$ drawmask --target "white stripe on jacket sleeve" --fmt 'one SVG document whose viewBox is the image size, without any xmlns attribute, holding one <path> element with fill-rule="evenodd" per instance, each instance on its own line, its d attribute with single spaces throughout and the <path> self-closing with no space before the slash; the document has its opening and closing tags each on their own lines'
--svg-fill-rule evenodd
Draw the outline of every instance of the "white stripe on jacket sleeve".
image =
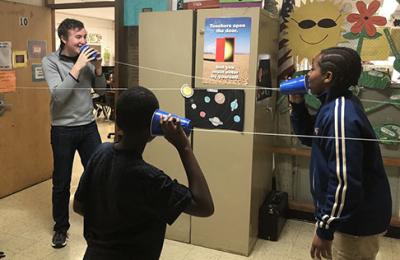
<svg viewBox="0 0 400 260">
<path fill-rule="evenodd" d="M 319 226 L 329 230 L 329 225 L 332 221 L 340 216 L 343 210 L 346 197 L 347 183 L 346 151 L 345 128 L 345 98 L 341 96 L 340 100 L 336 99 L 335 103 L 334 116 L 335 142 L 336 164 L 336 176 L 338 180 L 338 184 L 336 188 L 335 197 L 335 201 L 332 208 L 331 213 L 328 220 L 328 215 L 324 215 L 321 222 Z M 340 111 L 340 128 L 339 125 L 339 108 L 341 108 Z M 341 171 L 343 175 L 343 180 L 341 175 Z M 339 135 L 339 130 L 340 132 L 340 138 Z"/>
</svg>

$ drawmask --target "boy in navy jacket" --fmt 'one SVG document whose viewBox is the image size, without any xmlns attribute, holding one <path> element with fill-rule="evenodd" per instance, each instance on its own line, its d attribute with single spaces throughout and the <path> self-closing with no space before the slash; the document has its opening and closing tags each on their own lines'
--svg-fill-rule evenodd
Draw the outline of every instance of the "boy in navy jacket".
<svg viewBox="0 0 400 260">
<path fill-rule="evenodd" d="M 331 249 L 333 239 L 333 259 L 375 259 L 379 249 L 379 236 L 386 231 L 390 223 L 392 206 L 390 188 L 383 164 L 380 149 L 372 127 L 359 101 L 348 88 L 357 84 L 362 68 L 361 60 L 357 52 L 351 49 L 342 47 L 336 47 L 323 50 L 313 59 L 312 68 L 308 75 L 309 87 L 313 95 L 317 95 L 322 104 L 316 116 L 311 116 L 306 108 L 303 97 L 299 95 L 293 95 L 289 97 L 292 107 L 291 119 L 295 133 L 304 136 L 300 139 L 303 144 L 312 147 L 310 167 L 310 174 L 311 190 L 315 204 L 316 230 L 311 249 L 311 256 L 319 258 L 332 258 Z M 312 137 L 303 137 L 307 134 Z"/>
</svg>

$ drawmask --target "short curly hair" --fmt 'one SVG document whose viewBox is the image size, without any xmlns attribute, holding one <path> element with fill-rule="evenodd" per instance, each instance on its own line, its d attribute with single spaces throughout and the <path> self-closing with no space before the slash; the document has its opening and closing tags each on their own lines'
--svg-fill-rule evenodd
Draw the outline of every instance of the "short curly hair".
<svg viewBox="0 0 400 260">
<path fill-rule="evenodd" d="M 60 47 L 63 48 L 65 44 L 62 42 L 62 38 L 66 39 L 64 40 L 68 39 L 68 31 L 72 29 L 80 29 L 84 28 L 84 24 L 81 21 L 69 18 L 67 18 L 62 21 L 58 27 L 57 32 L 58 36 L 60 39 Z"/>
<path fill-rule="evenodd" d="M 159 103 L 156 97 L 153 92 L 146 88 L 139 86 L 131 87 L 121 93 L 118 97 L 116 108 L 116 122 L 117 126 L 125 132 L 132 133 L 136 133 L 148 129 L 150 133 L 150 125 L 153 114 L 155 110 L 159 108 Z"/>
</svg>

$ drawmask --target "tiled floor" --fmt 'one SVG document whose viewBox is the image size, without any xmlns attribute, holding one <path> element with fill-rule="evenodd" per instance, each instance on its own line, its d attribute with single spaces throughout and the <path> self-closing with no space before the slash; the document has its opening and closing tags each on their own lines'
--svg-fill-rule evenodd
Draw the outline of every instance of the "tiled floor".
<svg viewBox="0 0 400 260">
<path fill-rule="evenodd" d="M 46 259 L 82 259 L 86 244 L 82 234 L 82 218 L 71 211 L 70 215 L 71 227 L 69 231 L 69 243 L 64 249 L 54 250 L 50 245 L 52 234 L 51 199 L 51 181 L 47 181 L 0 200 L 0 251 L 5 251 L 7 259 L 23 260 Z M 219 260 L 264 259 L 279 260 L 310 259 L 309 248 L 313 233 L 313 224 L 293 220 L 289 220 L 283 230 L 279 242 L 258 240 L 250 257 L 245 257 L 169 240 L 165 240 L 161 260 Z M 400 251 L 400 240 L 383 238 L 378 260 L 399 259 Z M 71 195 L 75 190 L 79 177 L 82 172 L 82 167 L 77 156 L 75 160 Z M 105 121 L 99 121 L 99 127 L 103 141 L 107 141 L 106 137 L 109 132 L 113 132 L 113 124 Z"/>
</svg>

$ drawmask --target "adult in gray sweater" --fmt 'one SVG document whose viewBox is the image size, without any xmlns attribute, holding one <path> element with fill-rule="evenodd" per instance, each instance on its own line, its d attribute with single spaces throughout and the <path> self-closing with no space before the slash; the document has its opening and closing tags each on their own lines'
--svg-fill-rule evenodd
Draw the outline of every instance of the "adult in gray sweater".
<svg viewBox="0 0 400 260">
<path fill-rule="evenodd" d="M 106 88 L 106 81 L 102 72 L 101 59 L 96 59 L 101 56 L 96 50 L 89 48 L 81 52 L 79 48 L 87 43 L 86 39 L 87 33 L 82 22 L 72 19 L 66 19 L 58 26 L 58 35 L 61 41 L 60 48 L 55 52 L 43 58 L 42 62 L 44 74 L 51 93 L 50 109 L 51 113 L 51 141 L 54 163 L 53 176 L 52 202 L 53 206 L 54 232 L 52 243 L 53 248 L 61 248 L 65 246 L 67 239 L 67 231 L 70 227 L 69 220 L 69 208 L 70 186 L 74 154 L 78 151 L 83 165 L 85 169 L 90 157 L 101 141 L 93 113 L 93 107 L 91 93 L 92 88 L 101 90 Z"/>
</svg>

